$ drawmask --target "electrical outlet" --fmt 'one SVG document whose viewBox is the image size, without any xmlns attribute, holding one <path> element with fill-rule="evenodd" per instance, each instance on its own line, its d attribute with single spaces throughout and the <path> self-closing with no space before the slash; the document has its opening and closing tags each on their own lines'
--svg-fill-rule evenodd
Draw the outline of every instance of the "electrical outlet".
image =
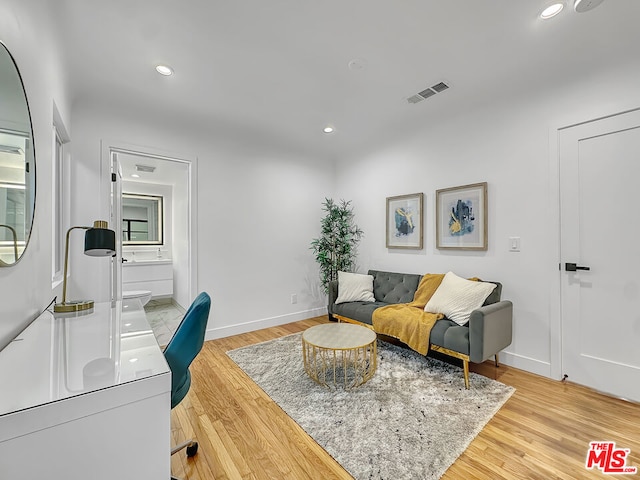
<svg viewBox="0 0 640 480">
<path fill-rule="evenodd" d="M 295 294 L 291 294 L 291 304 L 296 304 L 297 302 L 297 294 L 293 293 Z"/>
</svg>

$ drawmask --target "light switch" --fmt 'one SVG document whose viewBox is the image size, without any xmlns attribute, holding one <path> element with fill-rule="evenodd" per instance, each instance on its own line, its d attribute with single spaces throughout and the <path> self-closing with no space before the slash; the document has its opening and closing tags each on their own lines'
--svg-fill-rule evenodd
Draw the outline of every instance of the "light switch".
<svg viewBox="0 0 640 480">
<path fill-rule="evenodd" d="M 509 237 L 509 251 L 514 252 L 519 252 L 520 250 L 520 237 Z"/>
</svg>

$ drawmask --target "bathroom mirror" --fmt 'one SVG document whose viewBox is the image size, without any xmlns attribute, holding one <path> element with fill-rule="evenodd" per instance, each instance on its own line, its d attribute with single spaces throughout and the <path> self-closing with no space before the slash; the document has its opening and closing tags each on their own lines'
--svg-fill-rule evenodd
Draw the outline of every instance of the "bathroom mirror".
<svg viewBox="0 0 640 480">
<path fill-rule="evenodd" d="M 25 251 L 31 232 L 35 207 L 36 188 L 35 157 L 31 119 L 23 83 L 15 61 L 5 46 L 0 41 L 0 267 L 12 266 L 17 263 Z"/>
<path fill-rule="evenodd" d="M 122 198 L 122 237 L 123 245 L 163 245 L 163 197 L 159 196 L 123 193 Z"/>
</svg>

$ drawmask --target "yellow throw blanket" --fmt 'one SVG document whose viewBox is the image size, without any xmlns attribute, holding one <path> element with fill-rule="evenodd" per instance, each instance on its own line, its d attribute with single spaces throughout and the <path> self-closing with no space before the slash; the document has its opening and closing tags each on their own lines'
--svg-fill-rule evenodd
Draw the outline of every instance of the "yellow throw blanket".
<svg viewBox="0 0 640 480">
<path fill-rule="evenodd" d="M 426 355 L 429 348 L 430 331 L 437 320 L 443 318 L 443 314 L 437 314 L 423 311 L 425 306 L 444 278 L 444 274 L 424 274 L 414 295 L 414 299 L 411 303 L 387 305 L 374 310 L 372 322 L 374 330 L 378 333 L 390 336 L 399 339 L 411 348 L 421 354 Z"/>
</svg>

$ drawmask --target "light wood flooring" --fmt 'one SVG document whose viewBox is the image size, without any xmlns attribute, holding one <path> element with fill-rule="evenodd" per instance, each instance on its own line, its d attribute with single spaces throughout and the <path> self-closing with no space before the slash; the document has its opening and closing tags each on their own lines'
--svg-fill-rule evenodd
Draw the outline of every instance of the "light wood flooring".
<svg viewBox="0 0 640 480">
<path fill-rule="evenodd" d="M 195 434 L 199 443 L 199 452 L 189 460 L 183 453 L 172 456 L 172 473 L 186 480 L 259 479 L 352 479 L 350 475 L 318 445 L 242 372 L 224 353 L 229 350 L 297 332 L 327 321 L 325 316 L 208 342 L 191 366 L 192 385 L 188 396 L 172 412 L 172 440 L 174 444 Z M 626 465 L 640 467 L 640 405 L 612 398 L 577 385 L 555 381 L 505 366 L 496 369 L 491 361 L 480 365 L 472 365 L 472 370 L 515 387 L 517 391 L 493 418 L 444 475 L 443 479 L 569 479 L 612 478 L 596 470 L 586 470 L 585 461 L 590 441 L 615 441 L 617 447 L 631 449 Z M 614 478 L 639 478 L 639 475 L 619 475 Z"/>
</svg>

